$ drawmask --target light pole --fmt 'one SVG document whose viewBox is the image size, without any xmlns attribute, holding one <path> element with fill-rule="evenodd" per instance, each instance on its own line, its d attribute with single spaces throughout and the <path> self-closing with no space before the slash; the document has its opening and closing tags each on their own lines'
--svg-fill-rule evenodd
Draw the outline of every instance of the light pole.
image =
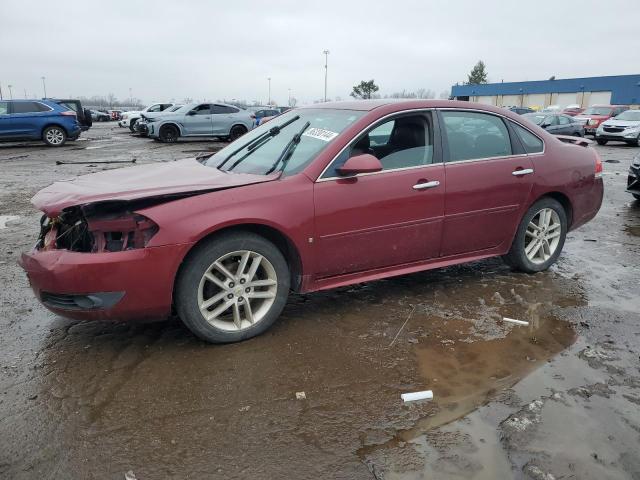
<svg viewBox="0 0 640 480">
<path fill-rule="evenodd" d="M 132 88 L 129 88 L 130 100 L 129 98 L 130 107 L 132 104 Z"/>
<path fill-rule="evenodd" d="M 44 98 L 47 98 L 45 76 L 42 76 L 41 79 L 42 79 L 44 95 Z"/>
<path fill-rule="evenodd" d="M 2 87 L 0 82 L 0 100 L 3 100 Z"/>
<path fill-rule="evenodd" d="M 268 101 L 267 105 L 270 106 L 271 104 L 271 77 L 268 77 Z"/>
<path fill-rule="evenodd" d="M 288 106 L 291 106 L 291 90 L 289 87 L 288 92 Z"/>
<path fill-rule="evenodd" d="M 26 88 L 23 88 L 24 94 L 24 98 L 27 99 L 27 95 Z"/>
<path fill-rule="evenodd" d="M 328 66 L 328 54 L 331 52 L 328 50 L 324 50 L 323 53 L 325 56 L 325 72 L 324 93 L 324 102 L 327 102 L 327 86 Z"/>
<path fill-rule="evenodd" d="M 10 83 L 8 86 L 10 97 L 11 101 L 13 99 L 12 94 L 12 87 L 13 87 Z"/>
</svg>

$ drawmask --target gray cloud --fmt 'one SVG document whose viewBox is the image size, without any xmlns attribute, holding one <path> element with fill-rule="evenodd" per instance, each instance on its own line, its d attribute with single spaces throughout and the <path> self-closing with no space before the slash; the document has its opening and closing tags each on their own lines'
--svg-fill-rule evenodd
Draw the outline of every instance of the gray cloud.
<svg viewBox="0 0 640 480">
<path fill-rule="evenodd" d="M 267 77 L 272 77 L 272 98 L 285 104 L 289 89 L 303 103 L 322 98 L 324 85 L 323 50 L 329 48 L 329 96 L 347 98 L 353 84 L 373 77 L 381 88 L 380 93 L 427 88 L 440 92 L 465 77 L 477 59 L 485 60 L 491 81 L 511 81 L 584 76 L 639 73 L 630 53 L 640 51 L 637 22 L 640 5 L 637 0 L 534 2 L 489 0 L 362 2 L 235 1 L 231 2 L 156 0 L 152 2 L 71 0 L 55 5 L 49 1 L 2 1 L 3 24 L 0 30 L 0 83 L 14 85 L 14 95 L 42 94 L 41 75 L 46 75 L 48 94 L 58 96 L 105 95 L 111 92 L 125 100 L 130 92 L 147 102 L 174 98 L 267 100 Z M 610 48 L 611 42 L 623 48 Z"/>
</svg>

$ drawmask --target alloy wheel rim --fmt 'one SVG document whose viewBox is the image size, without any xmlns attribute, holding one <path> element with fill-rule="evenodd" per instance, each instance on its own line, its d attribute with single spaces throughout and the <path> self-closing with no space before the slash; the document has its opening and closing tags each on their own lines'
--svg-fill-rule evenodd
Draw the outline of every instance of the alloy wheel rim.
<svg viewBox="0 0 640 480">
<path fill-rule="evenodd" d="M 203 317 L 210 325 L 222 330 L 235 332 L 247 330 L 262 321 L 275 301 L 277 292 L 277 274 L 271 262 L 259 253 L 248 250 L 240 250 L 223 255 L 210 265 L 201 278 L 198 288 L 198 306 Z"/>
<path fill-rule="evenodd" d="M 57 144 L 55 145 L 62 143 L 64 137 L 63 132 L 57 129 L 52 129 L 47 132 L 46 137 L 48 142 L 52 144 Z"/>
<path fill-rule="evenodd" d="M 542 264 L 549 260 L 554 254 L 558 248 L 560 241 L 562 230 L 562 225 L 558 213 L 554 210 L 550 208 L 544 208 L 534 215 L 527 226 L 525 234 L 525 254 L 529 261 L 535 264 Z"/>
</svg>

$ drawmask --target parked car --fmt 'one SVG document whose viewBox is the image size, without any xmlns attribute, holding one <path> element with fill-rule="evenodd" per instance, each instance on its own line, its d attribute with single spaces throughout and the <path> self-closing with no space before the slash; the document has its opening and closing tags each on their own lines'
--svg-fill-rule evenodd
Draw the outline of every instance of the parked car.
<svg viewBox="0 0 640 480">
<path fill-rule="evenodd" d="M 580 139 L 567 144 L 514 113 L 496 107 L 466 102 L 423 100 L 406 101 L 378 100 L 331 103 L 295 109 L 252 131 L 210 157 L 104 171 L 53 184 L 38 193 L 31 201 L 44 214 L 36 247 L 19 259 L 39 300 L 52 311 L 71 318 L 119 320 L 166 317 L 173 309 L 196 335 L 210 342 L 234 342 L 263 333 L 279 316 L 290 292 L 311 292 L 497 256 L 524 273 L 546 270 L 559 256 L 567 234 L 595 217 L 603 198 L 602 163 L 596 150 Z"/>
<path fill-rule="evenodd" d="M 595 137 L 598 144 L 605 145 L 609 141 L 621 141 L 634 146 L 640 146 L 640 110 L 627 110 L 614 117 L 601 123 L 596 131 Z"/>
<path fill-rule="evenodd" d="M 585 109 L 576 104 L 577 105 L 569 105 L 562 110 L 562 113 L 566 115 L 573 116 L 571 117 L 576 116 L 582 113 Z"/>
<path fill-rule="evenodd" d="M 586 109 L 583 113 L 573 117 L 585 126 L 585 134 L 591 134 L 595 135 L 596 130 L 601 123 L 629 109 L 629 106 L 596 105 Z"/>
<path fill-rule="evenodd" d="M 561 109 L 559 105 L 549 105 L 541 110 L 541 112 L 548 113 L 560 113 L 561 111 Z"/>
<path fill-rule="evenodd" d="M 251 115 L 254 122 L 254 126 L 260 125 L 264 117 L 269 117 L 271 118 L 275 116 L 280 115 L 280 110 L 273 108 L 268 107 L 264 108 L 262 107 L 252 109 L 254 110 Z"/>
<path fill-rule="evenodd" d="M 640 153 L 635 156 L 635 157 L 630 167 L 628 175 L 627 184 L 627 192 L 631 193 L 635 199 L 640 201 Z"/>
<path fill-rule="evenodd" d="M 148 137 L 148 124 L 151 119 L 159 116 L 164 113 L 168 113 L 175 112 L 183 106 L 182 104 L 177 104 L 168 108 L 162 112 L 146 113 L 142 113 L 140 118 L 135 124 L 134 128 L 135 132 L 139 134 L 144 137 Z"/>
<path fill-rule="evenodd" d="M 94 122 L 98 121 L 99 122 L 107 122 L 111 120 L 111 115 L 105 112 L 97 110 L 91 110 L 91 115 Z"/>
<path fill-rule="evenodd" d="M 240 109 L 234 106 L 220 103 L 213 104 L 207 103 L 193 103 L 184 106 L 174 112 L 166 113 L 147 119 L 148 136 L 163 142 L 171 143 L 176 141 L 180 138 L 191 137 L 215 137 L 234 140 L 243 135 L 253 128 L 253 120 L 249 111 Z"/>
<path fill-rule="evenodd" d="M 142 113 L 152 113 L 161 112 L 169 108 L 175 104 L 173 103 L 155 103 L 139 111 L 128 111 L 122 113 L 122 118 L 118 124 L 121 127 L 125 127 L 129 128 L 132 133 L 135 132 L 135 125 L 140 118 Z"/>
<path fill-rule="evenodd" d="M 523 107 L 517 107 L 513 106 L 515 107 L 509 107 L 509 110 L 519 115 L 523 115 L 529 113 L 533 113 L 536 111 L 534 110 L 529 108 Z"/>
<path fill-rule="evenodd" d="M 548 113 L 540 112 L 536 113 L 525 114 L 523 117 L 551 133 L 555 135 L 568 135 L 581 137 L 584 136 L 584 125 L 573 118 L 567 115 L 556 113 Z"/>
<path fill-rule="evenodd" d="M 91 127 L 93 122 L 90 109 L 87 109 L 83 107 L 80 100 L 74 99 L 62 99 L 46 98 L 45 100 L 51 101 L 56 103 L 66 108 L 75 112 L 79 124 L 82 131 L 86 131 Z"/>
<path fill-rule="evenodd" d="M 110 113 L 111 119 L 111 120 L 116 121 L 122 120 L 121 119 L 121 118 L 123 111 L 121 110 L 108 110 L 109 115 Z"/>
<path fill-rule="evenodd" d="M 0 141 L 42 140 L 46 145 L 55 147 L 64 145 L 67 140 L 76 140 L 81 132 L 75 111 L 49 100 L 0 100 Z"/>
</svg>

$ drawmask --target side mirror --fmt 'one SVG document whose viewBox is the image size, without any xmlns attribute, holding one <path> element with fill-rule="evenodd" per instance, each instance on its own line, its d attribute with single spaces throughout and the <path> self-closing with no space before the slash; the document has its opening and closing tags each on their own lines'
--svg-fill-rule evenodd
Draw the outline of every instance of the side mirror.
<svg viewBox="0 0 640 480">
<path fill-rule="evenodd" d="M 348 159 L 343 166 L 337 169 L 337 170 L 340 175 L 353 175 L 361 173 L 369 173 L 381 171 L 383 167 L 380 161 L 374 156 L 370 154 L 359 154 Z"/>
<path fill-rule="evenodd" d="M 544 123 L 539 126 L 544 129 L 545 129 L 549 127 L 551 125 L 548 123 Z"/>
</svg>

